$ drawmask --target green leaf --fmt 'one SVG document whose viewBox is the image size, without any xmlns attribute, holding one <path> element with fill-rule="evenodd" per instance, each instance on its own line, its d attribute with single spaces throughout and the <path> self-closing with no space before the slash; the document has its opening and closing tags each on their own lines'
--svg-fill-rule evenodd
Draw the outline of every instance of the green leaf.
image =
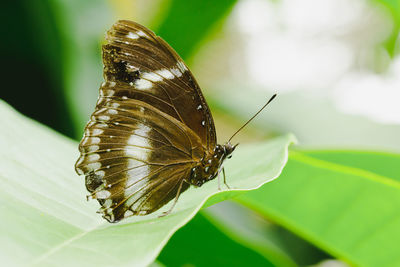
<svg viewBox="0 0 400 267">
<path fill-rule="evenodd" d="M 386 152 L 360 151 L 352 151 L 336 150 L 320 151 L 316 150 L 314 151 L 308 151 L 302 152 L 312 157 L 338 164 L 356 168 L 366 170 L 370 172 L 395 179 L 400 182 L 400 155 L 392 153 Z"/>
<path fill-rule="evenodd" d="M 238 201 L 256 210 L 335 256 L 354 265 L 365 266 L 398 266 L 400 262 L 400 256 L 398 248 L 398 240 L 400 240 L 400 218 L 399 214 L 400 200 L 400 185 L 399 181 L 400 165 L 400 157 L 389 153 L 357 152 L 352 151 L 322 152 L 313 151 L 311 152 L 292 152 L 285 171 L 277 181 L 252 192 L 247 193 L 239 197 Z"/>
<path fill-rule="evenodd" d="M 283 136 L 265 143 L 241 146 L 236 149 L 234 157 L 226 163 L 228 183 L 235 189 L 218 192 L 216 179 L 197 189 L 191 189 L 182 195 L 172 214 L 166 217 L 158 218 L 162 211 L 168 209 L 169 205 L 159 211 L 147 216 L 132 217 L 117 224 L 109 224 L 97 214 L 98 205 L 95 201 L 85 202 L 84 178 L 76 176 L 73 165 L 78 156 L 77 143 L 66 138 L 45 127 L 18 114 L 4 103 L 0 102 L 1 123 L 0 138 L 0 170 L 0 206 L 2 217 L 0 221 L 0 255 L 4 266 L 30 264 L 40 266 L 71 266 L 79 263 L 88 266 L 116 266 L 129 264 L 137 266 L 147 265 L 152 262 L 175 231 L 187 223 L 209 199 L 208 204 L 218 202 L 243 191 L 257 188 L 279 176 L 287 160 L 288 146 L 295 140 L 292 135 Z"/>
<path fill-rule="evenodd" d="M 69 111 L 76 129 L 75 136 L 80 138 L 88 117 L 93 111 L 102 79 L 101 48 L 100 42 L 103 42 L 105 31 L 112 26 L 113 20 L 112 15 L 106 0 L 90 0 L 86 1 L 74 0 L 62 1 L 64 0 L 46 0 L 46 6 L 54 17 L 54 26 L 60 39 L 62 46 L 58 55 L 62 64 L 58 67 L 62 70 L 62 76 L 64 91 L 63 101 L 66 101 L 70 108 Z M 41 19 L 41 14 L 35 15 Z"/>
<path fill-rule="evenodd" d="M 204 210 L 202 214 L 222 232 L 244 246 L 257 251 L 276 266 L 281 266 L 285 267 L 294 266 L 309 266 L 320 262 L 324 259 L 332 257 L 303 239 L 282 227 L 261 216 L 257 212 L 232 201 L 225 201 Z"/>
<path fill-rule="evenodd" d="M 394 58 L 399 51 L 396 51 L 398 46 L 399 45 L 396 45 L 398 41 L 398 37 L 400 30 L 400 1 L 398 0 L 372 0 L 371 2 L 385 7 L 390 14 L 390 19 L 392 20 L 393 24 L 389 38 L 385 41 L 384 45 L 386 49 L 392 58 Z"/>
<path fill-rule="evenodd" d="M 168 266 L 195 266 L 199 267 L 212 265 L 217 266 L 277 266 L 263 257 L 255 251 L 245 247 L 239 242 L 235 242 L 227 236 L 205 218 L 203 214 L 199 213 L 185 226 L 177 231 L 160 254 L 157 260 Z"/>
<path fill-rule="evenodd" d="M 237 0 L 200 0 L 171 0 L 169 11 L 158 30 L 156 32 L 170 44 L 178 53 L 182 58 L 186 59 L 193 51 L 198 43 L 202 40 L 215 24 L 225 17 L 233 7 Z"/>
<path fill-rule="evenodd" d="M 201 213 L 222 232 L 239 243 L 261 254 L 274 266 L 283 266 L 288 267 L 293 266 L 297 266 L 285 249 L 278 240 L 276 240 L 275 226 L 263 220 L 252 211 L 234 203 L 228 201 L 214 206 L 207 209 Z"/>
</svg>

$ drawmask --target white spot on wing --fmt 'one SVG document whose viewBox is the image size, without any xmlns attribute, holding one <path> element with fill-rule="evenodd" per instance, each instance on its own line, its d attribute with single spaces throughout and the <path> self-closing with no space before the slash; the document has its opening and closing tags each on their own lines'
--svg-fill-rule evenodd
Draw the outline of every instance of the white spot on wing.
<svg viewBox="0 0 400 267">
<path fill-rule="evenodd" d="M 118 114 L 118 111 L 114 109 L 110 109 L 109 108 L 108 113 L 114 115 Z"/>
<path fill-rule="evenodd" d="M 114 87 L 116 84 L 116 82 L 112 81 L 110 83 L 109 81 L 109 86 L 112 87 Z"/>
<path fill-rule="evenodd" d="M 127 71 L 132 72 L 138 70 L 138 68 L 128 63 L 126 63 Z"/>
<path fill-rule="evenodd" d="M 150 89 L 152 86 L 153 85 L 152 82 L 149 81 L 144 79 L 138 79 L 137 81 L 136 79 L 135 85 L 137 89 L 143 90 Z"/>
<path fill-rule="evenodd" d="M 104 205 L 103 203 L 104 208 L 110 208 L 112 204 L 112 200 L 111 199 L 107 199 L 106 201 L 105 199 Z"/>
<path fill-rule="evenodd" d="M 96 128 L 94 129 L 93 129 L 91 134 L 92 136 L 96 136 L 101 134 L 105 131 L 104 130 Z"/>
<path fill-rule="evenodd" d="M 136 32 L 137 35 L 143 37 L 148 38 L 148 35 L 142 31 L 140 30 Z"/>
<path fill-rule="evenodd" d="M 92 154 L 88 155 L 88 161 L 96 161 L 100 159 L 100 155 L 96 153 L 94 154 Z"/>
<path fill-rule="evenodd" d="M 131 135 L 127 141 L 128 145 L 125 147 L 125 151 L 126 155 L 131 157 L 145 161 L 147 161 L 150 157 L 150 150 L 144 149 L 139 147 L 150 147 L 150 143 L 148 139 L 143 137 L 147 137 L 151 129 L 148 127 L 142 124 L 138 124 L 138 128 L 134 130 L 132 135 Z M 133 146 L 130 145 L 135 145 Z"/>
<path fill-rule="evenodd" d="M 149 80 L 153 82 L 156 82 L 161 81 L 164 79 L 161 76 L 156 74 L 152 72 L 145 72 L 143 73 L 142 74 L 142 78 Z"/>
<path fill-rule="evenodd" d="M 128 140 L 128 144 L 130 144 L 143 147 L 150 147 L 150 144 L 148 139 L 143 137 L 147 137 L 151 129 L 149 127 L 142 124 L 139 124 L 137 129 L 134 130 L 133 133 Z"/>
<path fill-rule="evenodd" d="M 108 198 L 111 194 L 110 192 L 106 190 L 102 190 L 102 191 L 97 192 L 95 195 L 97 199 L 104 199 Z"/>
<path fill-rule="evenodd" d="M 172 72 L 167 69 L 161 69 L 154 72 L 158 74 L 164 78 L 169 79 L 173 79 L 175 77 Z"/>
<path fill-rule="evenodd" d="M 98 117 L 100 120 L 107 121 L 111 118 L 110 117 L 105 115 L 100 116 Z"/>
<path fill-rule="evenodd" d="M 135 129 L 134 132 L 136 134 L 144 136 L 148 136 L 149 131 L 150 133 L 151 128 L 147 126 L 142 124 L 138 124 L 138 129 Z"/>
<path fill-rule="evenodd" d="M 133 168 L 143 165 L 143 163 L 139 161 L 131 159 L 128 159 L 128 168 Z"/>
<path fill-rule="evenodd" d="M 175 76 L 180 77 L 182 76 L 182 73 L 179 69 L 175 68 L 171 68 L 170 70 Z"/>
<path fill-rule="evenodd" d="M 91 163 L 87 165 L 87 169 L 90 171 L 92 171 L 100 169 L 102 165 L 101 164 L 100 162 L 93 162 L 95 163 Z"/>
<path fill-rule="evenodd" d="M 139 35 L 131 32 L 129 32 L 126 36 L 127 38 L 134 39 L 138 39 L 139 37 Z"/>
<path fill-rule="evenodd" d="M 183 73 L 188 70 L 185 64 L 181 61 L 180 60 L 177 64 L 177 66 L 181 71 Z"/>
<path fill-rule="evenodd" d="M 142 187 L 148 182 L 148 178 L 144 178 L 149 175 L 150 171 L 149 165 L 142 166 L 144 163 L 133 159 L 129 159 L 128 162 L 128 168 L 135 168 L 135 172 L 127 173 L 127 180 L 126 184 L 130 185 L 125 189 L 124 196 L 130 198 L 125 202 L 125 206 L 129 207 L 139 198 L 145 193 L 139 189 Z M 150 143 L 148 139 L 143 137 L 148 137 L 151 128 L 143 124 L 139 123 L 137 126 L 138 128 L 134 130 L 132 135 L 128 138 L 128 144 L 133 144 L 136 146 L 146 147 L 150 147 Z M 125 152 L 128 157 L 132 157 L 137 158 L 146 162 L 150 160 L 151 152 L 150 150 L 140 148 L 127 145 L 125 149 Z M 138 181 L 138 178 L 143 180 Z"/>
<path fill-rule="evenodd" d="M 128 217 L 133 215 L 133 212 L 131 210 L 127 210 L 124 214 L 124 217 Z"/>
<path fill-rule="evenodd" d="M 91 137 L 88 139 L 88 143 L 93 144 L 97 144 L 101 142 L 99 141 L 101 141 L 99 137 Z M 85 143 L 87 142 L 82 142 Z"/>
<path fill-rule="evenodd" d="M 97 123 L 97 127 L 103 128 L 107 128 L 109 126 L 105 123 Z"/>
<path fill-rule="evenodd" d="M 87 152 L 94 152 L 98 150 L 99 150 L 99 146 L 97 145 L 94 145 L 87 147 Z"/>
</svg>

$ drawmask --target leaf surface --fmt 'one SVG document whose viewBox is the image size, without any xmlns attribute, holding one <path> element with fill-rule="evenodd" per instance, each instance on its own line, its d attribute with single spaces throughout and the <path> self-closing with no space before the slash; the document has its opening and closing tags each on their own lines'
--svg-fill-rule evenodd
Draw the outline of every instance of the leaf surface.
<svg viewBox="0 0 400 267">
<path fill-rule="evenodd" d="M 280 178 L 267 186 L 263 186 L 260 190 L 252 191 L 238 197 L 238 201 L 256 210 L 323 249 L 338 258 L 358 266 L 398 266 L 400 262 L 400 256 L 398 244 L 400 237 L 400 185 L 399 176 L 400 156 L 395 154 L 351 151 L 319 151 L 301 152 L 292 152 L 288 164 Z"/>
<path fill-rule="evenodd" d="M 2 215 L 0 222 L 0 256 L 7 266 L 30 264 L 38 266 L 70 266 L 84 263 L 85 266 L 122 266 L 127 265 L 144 266 L 152 263 L 173 233 L 188 222 L 207 201 L 207 205 L 225 200 L 246 190 L 255 189 L 279 176 L 287 160 L 288 146 L 295 140 L 291 134 L 263 143 L 239 146 L 232 159 L 227 162 L 226 167 L 228 183 L 235 189 L 218 191 L 217 180 L 211 181 L 199 188 L 191 188 L 181 196 L 173 213 L 165 217 L 158 218 L 162 211 L 167 210 L 171 203 L 153 214 L 129 218 L 117 224 L 109 224 L 94 212 L 99 208 L 95 200 L 87 203 L 83 177 L 76 176 L 74 169 L 74 163 L 78 156 L 77 143 L 66 138 L 48 128 L 20 115 L 4 103 L 0 102 L 1 123 L 0 138 L 1 149 L 0 154 L 0 183 L 0 207 Z"/>
</svg>

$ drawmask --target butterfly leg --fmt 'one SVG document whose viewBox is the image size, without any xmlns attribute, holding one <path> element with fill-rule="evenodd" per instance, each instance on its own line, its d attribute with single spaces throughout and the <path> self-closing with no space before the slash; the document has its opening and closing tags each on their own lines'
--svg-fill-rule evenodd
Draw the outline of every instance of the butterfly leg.
<svg viewBox="0 0 400 267">
<path fill-rule="evenodd" d="M 225 172 L 224 168 L 222 168 L 223 176 L 223 181 L 227 188 L 230 189 L 231 189 L 229 185 L 226 183 L 226 179 Z"/>
<path fill-rule="evenodd" d="M 220 173 L 218 173 L 218 191 L 221 191 L 220 180 Z"/>
<path fill-rule="evenodd" d="M 181 192 L 182 187 L 184 180 L 183 178 L 179 186 L 176 196 L 172 205 L 168 210 L 164 212 L 160 215 L 157 217 L 163 217 L 171 213 L 175 206 L 177 202 Z"/>
</svg>

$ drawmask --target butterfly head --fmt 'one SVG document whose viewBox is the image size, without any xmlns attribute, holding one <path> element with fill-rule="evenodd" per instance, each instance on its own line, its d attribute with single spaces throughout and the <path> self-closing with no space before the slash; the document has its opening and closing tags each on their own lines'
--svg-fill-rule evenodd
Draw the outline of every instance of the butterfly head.
<svg viewBox="0 0 400 267">
<path fill-rule="evenodd" d="M 231 155 L 235 149 L 239 144 L 233 145 L 228 141 L 227 143 L 226 143 L 222 146 L 223 150 L 223 155 L 224 153 L 223 159 L 227 158 L 229 159 L 233 156 Z"/>
<path fill-rule="evenodd" d="M 229 141 L 223 145 L 216 145 L 216 146 L 213 152 L 209 154 L 205 154 L 204 158 L 199 163 L 198 165 L 193 167 L 191 171 L 190 177 L 189 177 L 187 182 L 197 187 L 201 186 L 206 182 L 215 179 L 222 167 L 223 162 L 226 158 L 230 158 L 232 153 L 235 149 L 238 144 L 232 145 Z"/>
</svg>

